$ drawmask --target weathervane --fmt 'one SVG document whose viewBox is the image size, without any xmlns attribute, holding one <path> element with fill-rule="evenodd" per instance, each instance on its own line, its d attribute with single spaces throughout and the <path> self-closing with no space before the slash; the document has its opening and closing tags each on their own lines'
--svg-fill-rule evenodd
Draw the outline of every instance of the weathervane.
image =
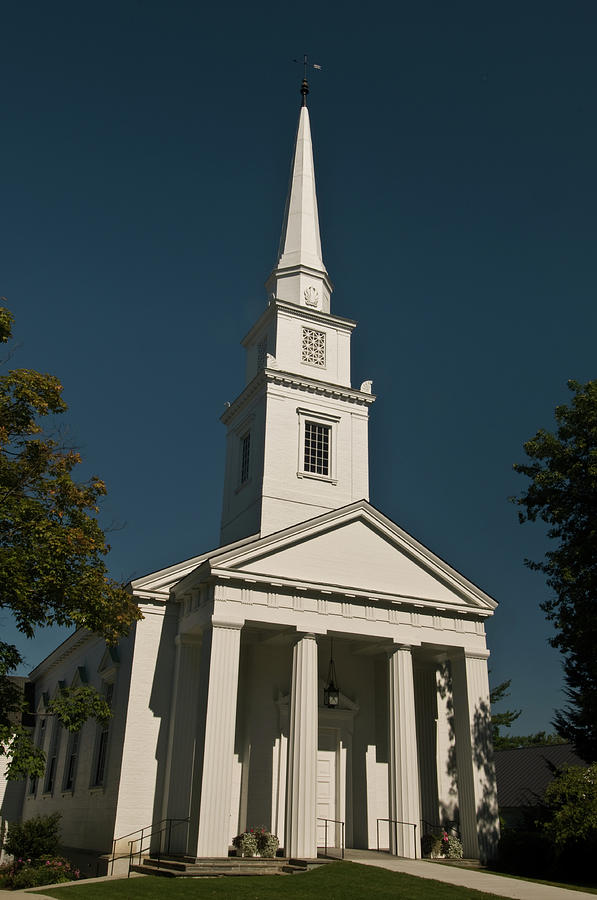
<svg viewBox="0 0 597 900">
<path fill-rule="evenodd" d="M 309 91 L 307 76 L 307 71 L 310 67 L 316 70 L 321 70 L 322 66 L 318 64 L 310 63 L 309 64 L 308 55 L 304 53 L 303 59 L 293 59 L 294 62 L 303 64 L 304 70 L 303 80 L 301 85 L 302 105 L 306 107 L 306 98 Z"/>
</svg>

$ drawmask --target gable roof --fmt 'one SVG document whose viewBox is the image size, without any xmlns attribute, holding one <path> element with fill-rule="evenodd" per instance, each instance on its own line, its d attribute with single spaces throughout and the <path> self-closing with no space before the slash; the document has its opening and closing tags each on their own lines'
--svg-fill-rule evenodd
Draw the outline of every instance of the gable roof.
<svg viewBox="0 0 597 900">
<path fill-rule="evenodd" d="M 163 600 L 167 599 L 171 588 L 187 576 L 197 570 L 206 559 L 214 558 L 235 548 L 258 540 L 259 535 L 252 535 L 219 548 L 205 552 L 187 560 L 184 560 L 173 565 L 147 574 L 131 581 L 128 586 L 136 596 L 149 597 L 155 597 Z"/>
<path fill-rule="evenodd" d="M 380 512 L 365 499 L 261 538 L 248 540 L 204 556 L 198 566 L 186 574 L 176 587 L 176 594 L 190 591 L 197 584 L 213 575 L 256 582 L 273 583 L 378 598 L 410 600 L 435 606 L 474 608 L 476 612 L 488 614 L 497 606 L 497 602 Z"/>
<path fill-rule="evenodd" d="M 507 749 L 494 752 L 498 800 L 499 808 L 526 807 L 538 805 L 541 801 L 547 787 L 554 778 L 554 770 L 567 766 L 584 766 L 588 765 L 576 754 L 572 744 L 556 744 L 552 745 Z"/>
</svg>

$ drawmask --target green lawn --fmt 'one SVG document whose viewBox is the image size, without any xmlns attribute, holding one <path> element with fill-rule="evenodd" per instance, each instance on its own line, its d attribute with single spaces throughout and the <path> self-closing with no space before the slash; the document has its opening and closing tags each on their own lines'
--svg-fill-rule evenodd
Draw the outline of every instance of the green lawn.
<svg viewBox="0 0 597 900">
<path fill-rule="evenodd" d="M 395 900 L 489 900 L 498 896 L 426 879 L 350 862 L 338 862 L 318 868 L 308 873 L 283 877 L 277 876 L 170 879 L 152 876 L 61 888 L 57 887 L 44 889 L 43 893 L 62 900 L 152 900 L 176 900 L 226 898 L 237 900 L 273 900 L 279 898 L 324 898 L 328 900 L 362 900 L 366 898 L 391 898 Z"/>
</svg>

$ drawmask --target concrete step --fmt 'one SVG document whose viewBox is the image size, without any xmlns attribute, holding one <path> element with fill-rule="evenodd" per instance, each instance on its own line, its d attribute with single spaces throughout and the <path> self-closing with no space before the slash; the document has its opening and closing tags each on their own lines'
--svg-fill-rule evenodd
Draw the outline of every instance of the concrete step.
<svg viewBox="0 0 597 900">
<path fill-rule="evenodd" d="M 307 871 L 315 861 L 306 861 L 279 857 L 273 858 L 243 858 L 239 857 L 190 859 L 146 857 L 141 864 L 136 864 L 131 867 L 131 871 L 167 877 L 218 877 L 264 875 L 289 875 Z"/>
</svg>

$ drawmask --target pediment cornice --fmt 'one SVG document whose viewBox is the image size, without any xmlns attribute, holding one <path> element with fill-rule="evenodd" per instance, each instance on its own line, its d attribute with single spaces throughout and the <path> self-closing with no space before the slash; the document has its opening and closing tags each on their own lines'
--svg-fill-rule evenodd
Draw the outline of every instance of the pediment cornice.
<svg viewBox="0 0 597 900">
<path fill-rule="evenodd" d="M 279 386 L 296 389 L 298 391 L 331 399 L 343 400 L 365 408 L 372 404 L 376 399 L 375 395 L 364 391 L 356 390 L 332 383 L 314 379 L 310 379 L 290 372 L 269 368 L 261 369 L 243 391 L 220 416 L 220 420 L 226 425 L 233 420 L 244 407 L 252 400 L 255 395 L 269 385 Z"/>
<path fill-rule="evenodd" d="M 417 607 L 487 616 L 497 607 L 496 601 L 443 560 L 380 512 L 365 499 L 355 503 L 227 551 L 205 559 L 195 571 L 178 585 L 177 593 L 191 590 L 195 583 L 210 578 L 239 581 L 247 583 L 278 585 L 284 590 L 314 591 L 346 597 L 353 596 L 363 600 L 375 600 Z M 334 530 L 358 521 L 363 522 L 404 556 L 411 560 L 454 594 L 454 601 L 446 602 L 430 597 L 402 594 L 398 591 L 362 590 L 349 588 L 344 584 L 291 577 L 285 578 L 255 571 L 257 561 L 282 552 L 300 543 L 305 543 Z"/>
</svg>

